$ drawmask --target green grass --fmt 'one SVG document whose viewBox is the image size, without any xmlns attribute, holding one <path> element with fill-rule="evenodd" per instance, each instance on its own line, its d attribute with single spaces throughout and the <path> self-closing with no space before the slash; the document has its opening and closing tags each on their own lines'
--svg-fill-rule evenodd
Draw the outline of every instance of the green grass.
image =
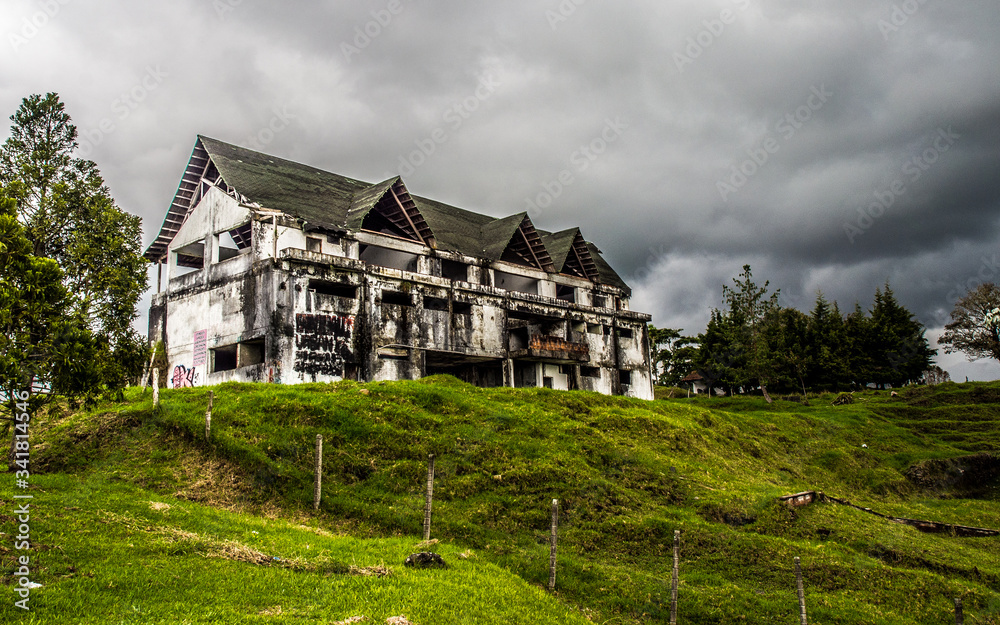
<svg viewBox="0 0 1000 625">
<path fill-rule="evenodd" d="M 904 477 L 907 468 L 922 461 L 996 451 L 1000 440 L 1000 384 L 964 384 L 909 390 L 897 399 L 884 392 L 858 393 L 854 405 L 831 407 L 832 394 L 810 397 L 810 404 L 745 398 L 680 398 L 652 402 L 540 389 L 478 389 L 443 376 L 417 382 L 284 386 L 228 384 L 215 388 L 212 442 L 204 442 L 205 389 L 166 390 L 159 411 L 135 390 L 122 402 L 79 412 L 61 408 L 35 418 L 31 454 L 39 488 L 37 531 L 46 563 L 35 580 L 46 585 L 32 594 L 36 622 L 332 622 L 360 613 L 376 619 L 402 613 L 416 623 L 573 623 L 668 622 L 672 532 L 682 530 L 680 623 L 789 623 L 798 621 L 792 558 L 801 556 L 811 623 L 952 623 L 952 599 L 963 597 L 968 623 L 1000 623 L 1000 538 L 974 539 L 928 534 L 841 506 L 818 504 L 792 511 L 775 500 L 779 495 L 815 489 L 894 515 L 1000 529 L 996 487 L 974 500 L 947 486 L 921 490 Z M 447 571 L 409 571 L 400 564 L 420 538 L 427 453 L 436 454 L 434 548 L 455 566 Z M 560 499 L 559 589 L 547 594 L 549 503 Z M 231 542 L 281 557 L 286 565 L 260 564 L 211 556 Z M 312 511 L 312 462 L 316 433 L 324 436 L 324 499 L 319 514 Z M 356 554 L 357 566 L 388 565 L 394 575 L 373 579 L 343 573 Z M 8 539 L 0 549 L 5 574 L 13 571 Z M 171 504 L 166 514 L 150 508 L 150 500 Z M 475 558 L 456 558 L 470 548 Z M 198 538 L 175 540 L 187 531 Z"/>
</svg>

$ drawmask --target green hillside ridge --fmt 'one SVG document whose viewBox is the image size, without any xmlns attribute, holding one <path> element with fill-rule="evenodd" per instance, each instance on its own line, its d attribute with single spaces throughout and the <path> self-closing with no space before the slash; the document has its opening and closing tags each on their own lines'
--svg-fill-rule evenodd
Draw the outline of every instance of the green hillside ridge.
<svg viewBox="0 0 1000 625">
<path fill-rule="evenodd" d="M 784 494 L 816 489 L 888 515 L 1000 529 L 1000 384 L 950 384 L 905 390 L 897 399 L 884 392 L 857 393 L 854 405 L 832 407 L 833 395 L 810 397 L 810 405 L 748 397 L 675 399 L 648 402 L 581 392 L 477 388 L 439 375 L 416 382 L 288 386 L 227 384 L 215 388 L 212 442 L 203 441 L 207 389 L 163 390 L 160 410 L 153 410 L 150 392 L 129 391 L 125 401 L 78 412 L 59 406 L 32 421 L 32 462 L 40 562 L 31 618 L 0 604 L 0 620 L 20 622 L 162 622 L 331 623 L 362 613 L 373 623 L 401 613 L 416 623 L 667 623 L 673 531 L 681 530 L 680 623 L 795 623 L 797 618 L 793 557 L 801 556 L 810 623 L 953 623 L 953 598 L 963 598 L 967 623 L 1000 623 L 1000 539 L 927 534 L 847 507 L 822 503 L 792 510 L 775 499 Z M 432 547 L 453 566 L 445 571 L 414 571 L 401 565 L 421 540 L 427 453 L 437 455 Z M 549 503 L 560 500 L 559 570 L 556 593 L 547 593 Z M 315 435 L 324 435 L 324 494 L 320 512 L 311 510 Z M 12 585 L 13 551 L 6 536 L 2 547 L 4 585 Z M 350 567 L 389 567 L 389 577 L 351 575 Z M 0 489 L 9 502 L 14 476 L 7 476 Z"/>
</svg>

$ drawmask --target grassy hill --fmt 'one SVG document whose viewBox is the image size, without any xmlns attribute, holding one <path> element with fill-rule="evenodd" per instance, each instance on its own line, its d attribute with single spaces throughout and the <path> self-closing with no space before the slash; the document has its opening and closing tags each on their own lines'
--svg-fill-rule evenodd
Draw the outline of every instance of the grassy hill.
<svg viewBox="0 0 1000 625">
<path fill-rule="evenodd" d="M 284 386 L 229 384 L 215 388 L 212 441 L 203 440 L 207 389 L 165 390 L 159 411 L 135 389 L 124 401 L 80 412 L 58 407 L 32 422 L 33 535 L 39 567 L 30 615 L 13 608 L 14 595 L 0 605 L 2 622 L 75 623 L 333 623 L 363 614 L 376 624 L 401 614 L 415 623 L 667 623 L 673 531 L 681 530 L 680 623 L 796 623 L 797 611 L 793 557 L 801 557 L 810 623 L 953 623 L 953 598 L 963 598 L 967 623 L 1000 623 L 1000 539 L 927 534 L 845 506 L 821 503 L 791 510 L 777 496 L 817 489 L 887 515 L 1000 529 L 1000 384 L 967 384 L 911 389 L 894 399 L 886 392 L 857 394 L 854 405 L 832 407 L 832 395 L 770 405 L 757 398 L 683 398 L 652 402 L 540 389 L 477 389 L 445 376 L 414 382 Z M 427 453 L 437 455 L 432 547 L 420 547 Z M 547 593 L 549 504 L 560 499 L 559 573 L 556 593 Z M 320 512 L 312 512 L 313 452 L 316 433 L 324 436 L 324 495 Z M 426 548 L 442 553 L 451 568 L 416 572 L 401 565 L 407 554 Z M 5 585 L 14 584 L 12 536 L 0 543 Z M 1 479 L 3 528 L 11 527 L 12 475 Z"/>
</svg>

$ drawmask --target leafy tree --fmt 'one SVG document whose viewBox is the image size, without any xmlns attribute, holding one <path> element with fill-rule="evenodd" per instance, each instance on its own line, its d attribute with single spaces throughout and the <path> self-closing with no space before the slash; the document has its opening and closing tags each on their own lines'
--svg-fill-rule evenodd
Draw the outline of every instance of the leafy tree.
<svg viewBox="0 0 1000 625">
<path fill-rule="evenodd" d="M 750 266 L 745 264 L 739 279 L 733 278 L 735 287 L 723 286 L 723 295 L 730 308 L 729 315 L 736 330 L 736 342 L 744 356 L 743 382 L 759 385 L 764 396 L 768 403 L 772 402 L 766 386 L 777 378 L 775 354 L 766 338 L 770 324 L 777 322 L 779 289 L 767 295 L 769 282 L 765 281 L 764 286 L 759 286 L 754 283 Z"/>
<path fill-rule="evenodd" d="M 0 196 L 0 395 L 4 400 L 4 407 L 9 415 L 15 414 L 15 401 L 28 392 L 29 415 L 56 394 L 73 396 L 87 393 L 98 383 L 92 364 L 96 351 L 92 335 L 81 315 L 65 313 L 71 306 L 71 295 L 63 284 L 63 275 L 56 261 L 32 255 L 30 242 L 16 216 L 16 201 Z M 13 466 L 15 438 L 12 433 L 9 466 Z M 5 433 L 10 430 L 12 420 L 7 418 L 3 429 Z"/>
<path fill-rule="evenodd" d="M 680 381 L 694 369 L 693 357 L 696 351 L 697 338 L 682 336 L 679 330 L 668 328 L 657 328 L 650 323 L 649 334 L 653 349 L 652 364 L 657 385 L 666 386 L 676 386 Z"/>
<path fill-rule="evenodd" d="M 16 203 L 16 213 L 34 257 L 52 259 L 61 271 L 61 280 L 69 294 L 63 310 L 63 317 L 83 319 L 94 340 L 95 352 L 88 362 L 103 391 L 119 392 L 131 378 L 139 374 L 148 354 L 143 339 L 131 328 L 138 299 L 147 287 L 146 262 L 141 255 L 141 223 L 139 218 L 123 211 L 116 205 L 95 164 L 91 161 L 74 157 L 73 152 L 77 147 L 77 131 L 57 94 L 27 96 L 12 117 L 11 134 L 0 149 L 0 185 Z"/>
<path fill-rule="evenodd" d="M 992 283 L 985 283 L 968 293 L 957 301 L 953 310 L 950 314 L 951 322 L 946 325 L 944 334 L 938 339 L 938 343 L 943 345 L 946 353 L 964 352 L 970 361 L 985 358 L 991 358 L 1000 361 L 1000 327 L 995 316 L 990 314 L 1000 306 L 1000 287 Z"/>
</svg>

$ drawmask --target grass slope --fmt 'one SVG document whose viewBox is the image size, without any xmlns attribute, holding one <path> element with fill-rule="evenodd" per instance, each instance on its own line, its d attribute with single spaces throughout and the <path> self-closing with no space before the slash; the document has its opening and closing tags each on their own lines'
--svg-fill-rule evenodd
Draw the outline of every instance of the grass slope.
<svg viewBox="0 0 1000 625">
<path fill-rule="evenodd" d="M 682 530 L 680 623 L 789 623 L 798 621 L 792 557 L 801 556 L 811 623 L 952 623 L 952 598 L 963 597 L 968 623 L 1000 623 L 1000 540 L 925 534 L 846 507 L 821 503 L 792 511 L 774 499 L 780 495 L 813 488 L 894 515 L 1000 529 L 996 474 L 987 471 L 972 490 L 955 477 L 949 458 L 995 452 L 1000 445 L 1000 385 L 964 384 L 908 391 L 901 399 L 870 391 L 851 406 L 831 407 L 832 396 L 813 398 L 811 406 L 752 398 L 676 399 L 652 402 L 540 389 L 479 389 L 442 376 L 416 382 L 283 386 L 228 384 L 216 387 L 212 442 L 203 442 L 206 389 L 166 390 L 160 410 L 152 409 L 149 393 L 84 412 L 55 410 L 33 422 L 32 468 L 51 474 L 37 479 L 40 558 L 38 617 L 51 605 L 56 622 L 71 622 L 70 615 L 98 613 L 115 617 L 90 622 L 169 622 L 332 622 L 357 613 L 383 619 L 390 613 L 404 613 L 416 623 L 573 623 L 585 616 L 602 623 L 668 622 L 672 531 Z M 449 571 L 411 572 L 399 566 L 420 535 L 427 453 L 437 456 L 433 535 L 444 542 L 434 547 L 456 566 Z M 558 591 L 547 597 L 549 503 L 555 497 L 561 504 Z M 311 512 L 313 447 L 316 433 L 325 436 L 324 498 L 320 513 Z M 292 562 L 283 566 L 219 557 L 232 543 Z M 342 569 L 358 551 L 357 566 L 389 565 L 395 573 L 382 579 L 348 575 Z M 903 474 L 919 463 L 926 478 L 917 485 Z M 13 551 L 3 544 L 4 573 L 11 572 Z M 150 501 L 171 504 L 168 516 L 150 507 Z M 469 548 L 476 558 L 461 561 L 456 555 Z M 271 543 L 246 535 L 251 526 Z"/>
</svg>

